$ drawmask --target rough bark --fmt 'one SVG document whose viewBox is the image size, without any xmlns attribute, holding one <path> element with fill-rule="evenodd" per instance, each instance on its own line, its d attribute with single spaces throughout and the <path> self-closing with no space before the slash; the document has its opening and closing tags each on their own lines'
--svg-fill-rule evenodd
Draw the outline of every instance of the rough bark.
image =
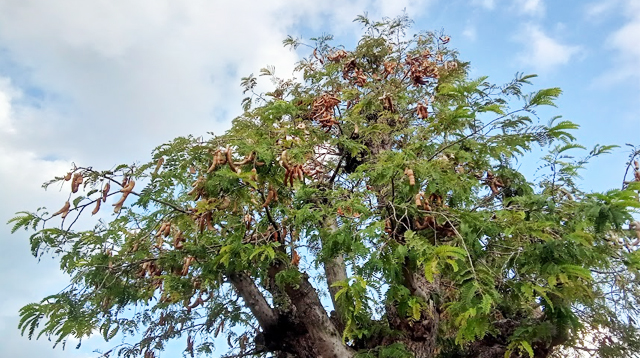
<svg viewBox="0 0 640 358">
<path fill-rule="evenodd" d="M 313 344 L 314 351 L 300 357 L 345 358 L 352 357 L 355 353 L 354 351 L 342 343 L 341 335 L 331 321 L 318 296 L 316 290 L 310 283 L 306 274 L 302 274 L 301 280 L 298 285 L 286 287 L 286 291 L 296 309 L 297 314 L 308 333 L 309 338 Z"/>
</svg>

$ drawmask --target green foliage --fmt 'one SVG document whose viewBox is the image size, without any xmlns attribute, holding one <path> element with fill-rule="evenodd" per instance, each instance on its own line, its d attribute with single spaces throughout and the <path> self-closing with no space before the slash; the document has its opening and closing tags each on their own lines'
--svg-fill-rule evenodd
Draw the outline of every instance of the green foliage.
<svg viewBox="0 0 640 358">
<path fill-rule="evenodd" d="M 278 78 L 272 66 L 260 70 L 260 76 L 271 80 L 273 91 L 262 94 L 254 93 L 259 79 L 252 75 L 242 79 L 244 113 L 235 119 L 229 132 L 213 138 L 180 137 L 156 148 L 149 163 L 117 166 L 105 172 L 82 166 L 45 184 L 59 183 L 74 188 L 67 211 L 54 217 L 44 209 L 19 213 L 9 221 L 13 231 L 28 229 L 34 256 L 49 252 L 59 255 L 62 270 L 71 276 L 71 285 L 62 292 L 22 308 L 20 328 L 29 338 L 47 336 L 59 343 L 70 337 L 81 339 L 99 331 L 107 341 L 119 335 L 141 337 L 141 341 L 117 347 L 117 355 L 151 357 L 171 340 L 187 336 L 186 354 L 212 353 L 214 338 L 224 333 L 234 354 L 270 354 L 281 349 L 298 350 L 300 342 L 275 340 L 322 327 L 360 357 L 412 357 L 421 349 L 442 357 L 482 356 L 482 347 L 490 347 L 504 356 L 532 357 L 580 344 L 580 337 L 599 334 L 598 353 L 605 357 L 631 356 L 640 353 L 639 322 L 640 232 L 629 228 L 640 207 L 637 180 L 601 194 L 581 191 L 578 176 L 592 158 L 611 152 L 616 146 L 598 145 L 582 158 L 575 155 L 585 149 L 573 137 L 578 124 L 555 117 L 538 125 L 536 109 L 554 105 L 562 90 L 554 88 L 526 92 L 535 75 L 517 74 L 511 82 L 496 86 L 485 77 L 469 78 L 468 65 L 446 46 L 450 38 L 433 32 L 407 36 L 408 17 L 376 21 L 360 16 L 365 33 L 353 50 L 331 45 L 331 35 L 313 39 L 312 52 L 296 66 L 299 81 Z M 534 149 L 545 150 L 536 178 L 526 178 L 517 162 Z M 317 292 L 335 292 L 331 327 L 312 314 L 325 312 Z M 75 220 L 102 202 L 94 227 L 81 227 Z M 279 319 L 275 336 L 260 303 L 264 301 Z M 640 172 L 633 163 L 640 153 L 635 147 L 626 170 Z M 306 273 L 320 273 L 322 283 L 312 286 Z M 303 41 L 290 37 L 283 43 L 296 50 Z M 321 270 L 341 270 L 345 277 L 331 278 Z M 135 305 L 136 314 L 125 311 Z"/>
</svg>

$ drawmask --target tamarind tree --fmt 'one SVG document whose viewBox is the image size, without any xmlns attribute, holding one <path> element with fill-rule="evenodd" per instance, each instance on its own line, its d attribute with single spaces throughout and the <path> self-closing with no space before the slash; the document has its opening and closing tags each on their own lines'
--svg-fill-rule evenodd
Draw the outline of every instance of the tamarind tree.
<svg viewBox="0 0 640 358">
<path fill-rule="evenodd" d="M 225 134 L 211 138 L 181 137 L 156 148 L 149 163 L 117 166 L 107 171 L 80 165 L 44 185 L 62 184 L 70 197 L 59 211 L 20 212 L 11 222 L 15 231 L 23 228 L 33 232 L 30 238 L 33 255 L 57 254 L 72 283 L 63 291 L 21 308 L 20 330 L 29 336 L 48 336 L 57 343 L 101 333 L 107 341 L 119 333 L 133 342 L 118 344 L 101 356 L 157 357 L 169 341 L 181 339 L 187 355 L 212 354 L 217 337 L 227 336 L 230 356 L 299 357 L 546 357 L 576 352 L 605 358 L 639 355 L 640 226 L 632 217 L 639 207 L 640 167 L 634 161 L 640 150 L 633 148 L 623 187 L 603 193 L 584 193 L 575 182 L 588 159 L 609 152 L 614 146 L 597 146 L 580 159 L 569 153 L 583 149 L 571 134 L 578 125 L 557 117 L 543 121 L 535 111 L 541 106 L 552 106 L 561 92 L 558 88 L 524 91 L 534 76 L 517 75 L 513 81 L 500 86 L 468 75 L 469 65 L 447 46 L 450 37 L 433 33 L 405 35 L 410 22 L 406 17 L 373 21 L 359 16 L 365 33 L 352 51 L 331 45 L 330 35 L 312 39 L 310 45 L 290 37 L 284 43 L 294 49 L 312 49 L 296 68 L 298 80 L 277 78 L 270 67 L 259 74 L 272 79 L 272 92 L 256 93 L 257 77 L 242 78 L 244 111 Z M 535 177 L 527 178 L 518 168 L 520 159 L 534 147 L 547 150 Z"/>
</svg>

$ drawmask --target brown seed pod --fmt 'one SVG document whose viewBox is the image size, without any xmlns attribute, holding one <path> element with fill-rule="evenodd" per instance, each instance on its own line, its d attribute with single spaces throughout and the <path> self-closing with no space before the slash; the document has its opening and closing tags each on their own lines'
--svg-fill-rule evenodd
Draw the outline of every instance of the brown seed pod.
<svg viewBox="0 0 640 358">
<path fill-rule="evenodd" d="M 227 146 L 226 149 L 226 157 L 227 163 L 232 171 L 238 173 L 239 173 L 239 170 L 235 165 L 232 158 L 232 155 L 230 146 Z"/>
<path fill-rule="evenodd" d="M 113 204 L 115 213 L 119 213 L 126 199 L 131 192 L 135 185 L 135 181 L 131 179 L 127 182 L 125 187 L 121 190 L 122 194 L 123 194 L 119 201 Z"/>
<path fill-rule="evenodd" d="M 71 181 L 71 189 L 72 193 L 76 193 L 78 190 L 81 183 L 82 185 L 83 179 L 82 174 L 78 173 L 75 173 Z"/>
<path fill-rule="evenodd" d="M 180 249 L 183 247 L 183 243 L 185 240 L 183 236 L 181 231 L 178 231 L 175 236 L 174 239 L 174 243 L 173 241 L 174 246 L 176 249 Z"/>
<path fill-rule="evenodd" d="M 190 174 L 195 174 L 196 172 L 196 168 L 194 166 L 190 166 L 189 170 Z"/>
<path fill-rule="evenodd" d="M 289 172 L 289 183 L 292 188 L 294 184 L 294 180 L 295 170 L 293 167 Z"/>
<path fill-rule="evenodd" d="M 114 211 L 115 213 L 119 213 L 129 193 L 130 192 L 123 192 L 123 194 L 119 201 L 111 205 L 115 206 L 114 207 Z"/>
<path fill-rule="evenodd" d="M 221 157 L 220 153 L 221 153 L 219 148 L 214 154 L 213 157 L 213 161 L 210 167 L 208 168 L 207 173 L 209 173 L 213 172 L 216 168 L 219 163 L 220 165 L 220 157 Z"/>
<path fill-rule="evenodd" d="M 163 237 L 166 237 L 170 235 L 171 233 L 171 223 L 166 223 L 166 225 L 162 234 Z"/>
<path fill-rule="evenodd" d="M 385 226 L 384 231 L 389 234 L 392 233 L 392 228 L 390 219 L 387 218 L 385 221 Z"/>
<path fill-rule="evenodd" d="M 422 205 L 422 198 L 424 194 L 425 193 L 421 192 L 415 195 L 415 203 L 417 207 L 421 207 Z"/>
<path fill-rule="evenodd" d="M 416 109 L 418 117 L 422 119 L 424 119 L 428 118 L 428 109 L 426 104 L 422 102 L 419 102 Z"/>
<path fill-rule="evenodd" d="M 68 172 L 64 177 L 64 179 L 65 181 L 69 181 L 72 177 L 72 172 Z"/>
<path fill-rule="evenodd" d="M 161 236 L 164 231 L 167 224 L 166 222 L 163 222 L 160 226 L 156 232 L 155 236 L 157 237 Z"/>
<path fill-rule="evenodd" d="M 96 200 L 96 205 L 93 211 L 92 210 L 92 215 L 93 215 L 97 214 L 100 208 L 101 203 L 101 199 L 97 199 L 99 200 Z"/>
<path fill-rule="evenodd" d="M 153 174 L 157 174 L 160 169 L 162 166 L 164 162 L 164 157 L 160 157 L 158 160 L 154 171 Z"/>
<path fill-rule="evenodd" d="M 106 202 L 107 197 L 110 189 L 110 184 L 111 183 L 107 182 L 104 187 L 102 191 L 102 201 L 105 202 Z"/>
<path fill-rule="evenodd" d="M 415 178 L 413 170 L 409 168 L 407 168 L 404 170 L 404 174 L 408 176 L 410 185 L 413 186 L 415 185 Z"/>
<path fill-rule="evenodd" d="M 66 201 L 62 208 L 58 211 L 53 214 L 52 213 L 52 217 L 62 214 L 62 216 L 60 217 L 64 218 L 66 217 L 70 209 L 70 202 L 68 201 Z"/>
<path fill-rule="evenodd" d="M 255 152 L 251 152 L 250 154 L 241 161 L 239 162 L 235 162 L 234 164 L 235 166 L 239 166 L 244 165 L 249 163 L 255 159 Z"/>
<path fill-rule="evenodd" d="M 190 256 L 189 256 L 184 259 L 183 268 L 182 266 L 181 276 L 186 276 L 188 273 L 189 268 L 191 264 L 194 260 L 194 257 Z"/>
<path fill-rule="evenodd" d="M 210 212 L 208 212 L 205 214 L 206 228 L 211 231 L 215 231 L 215 228 L 212 223 L 212 213 Z"/>
<path fill-rule="evenodd" d="M 131 192 L 133 189 L 135 185 L 135 181 L 133 179 L 129 179 L 125 187 L 123 187 L 122 191 L 125 192 Z"/>
<path fill-rule="evenodd" d="M 273 201 L 275 195 L 273 190 L 272 187 L 269 187 L 268 193 L 265 199 L 265 201 L 262 207 L 265 208 Z"/>
<path fill-rule="evenodd" d="M 301 258 L 299 255 L 296 250 L 293 250 L 291 262 L 291 265 L 298 267 Z"/>
</svg>

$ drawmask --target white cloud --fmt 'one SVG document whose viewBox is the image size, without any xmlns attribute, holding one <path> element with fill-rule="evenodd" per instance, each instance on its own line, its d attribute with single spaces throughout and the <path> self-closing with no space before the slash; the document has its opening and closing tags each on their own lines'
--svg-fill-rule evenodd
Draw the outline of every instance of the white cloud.
<svg viewBox="0 0 640 358">
<path fill-rule="evenodd" d="M 80 357 L 80 355 L 59 350 L 51 352 L 51 342 L 27 342 L 26 338 L 20 337 L 17 329 L 19 308 L 28 303 L 41 299 L 45 292 L 52 293 L 56 292 L 66 285 L 67 279 L 57 271 L 56 263 L 46 257 L 39 264 L 30 254 L 28 236 L 21 232 L 10 236 L 10 227 L 3 225 L 13 216 L 15 211 L 22 209 L 34 209 L 41 205 L 56 206 L 65 201 L 62 194 L 53 192 L 46 196 L 42 195 L 43 191 L 39 189 L 42 182 L 65 172 L 69 165 L 67 162 L 45 160 L 30 152 L 14 145 L 14 140 L 19 134 L 14 125 L 21 120 L 20 116 L 24 109 L 18 103 L 22 96 L 19 90 L 13 87 L 8 79 L 0 78 L 0 144 L 0 195 L 4 203 L 0 207 L 0 236 L 3 240 L 0 255 L 0 288 L 0 303 L 0 357 L 32 357 L 39 356 L 62 357 Z"/>
<path fill-rule="evenodd" d="M 585 12 L 587 19 L 592 20 L 597 19 L 607 14 L 608 14 L 620 4 L 620 0 L 600 0 L 595 2 L 590 3 L 585 6 Z"/>
<path fill-rule="evenodd" d="M 515 0 L 514 6 L 517 11 L 522 14 L 534 16 L 539 16 L 544 14 L 545 10 L 545 5 L 543 0 Z"/>
<path fill-rule="evenodd" d="M 531 67 L 537 71 L 545 72 L 550 71 L 560 66 L 567 64 L 570 60 L 574 59 L 576 55 L 580 53 L 581 47 L 577 46 L 563 44 L 547 35 L 537 25 L 525 25 L 517 40 L 522 43 L 525 48 L 518 56 L 519 61 L 523 64 Z"/>
<path fill-rule="evenodd" d="M 616 66 L 610 70 L 599 78 L 599 82 L 610 83 L 614 83 L 631 80 L 640 86 L 640 45 L 640 11 L 640 3 L 634 0 L 627 0 L 623 5 L 622 10 L 628 20 L 622 26 L 613 32 L 607 39 L 606 47 L 612 51 L 612 58 Z"/>
</svg>

